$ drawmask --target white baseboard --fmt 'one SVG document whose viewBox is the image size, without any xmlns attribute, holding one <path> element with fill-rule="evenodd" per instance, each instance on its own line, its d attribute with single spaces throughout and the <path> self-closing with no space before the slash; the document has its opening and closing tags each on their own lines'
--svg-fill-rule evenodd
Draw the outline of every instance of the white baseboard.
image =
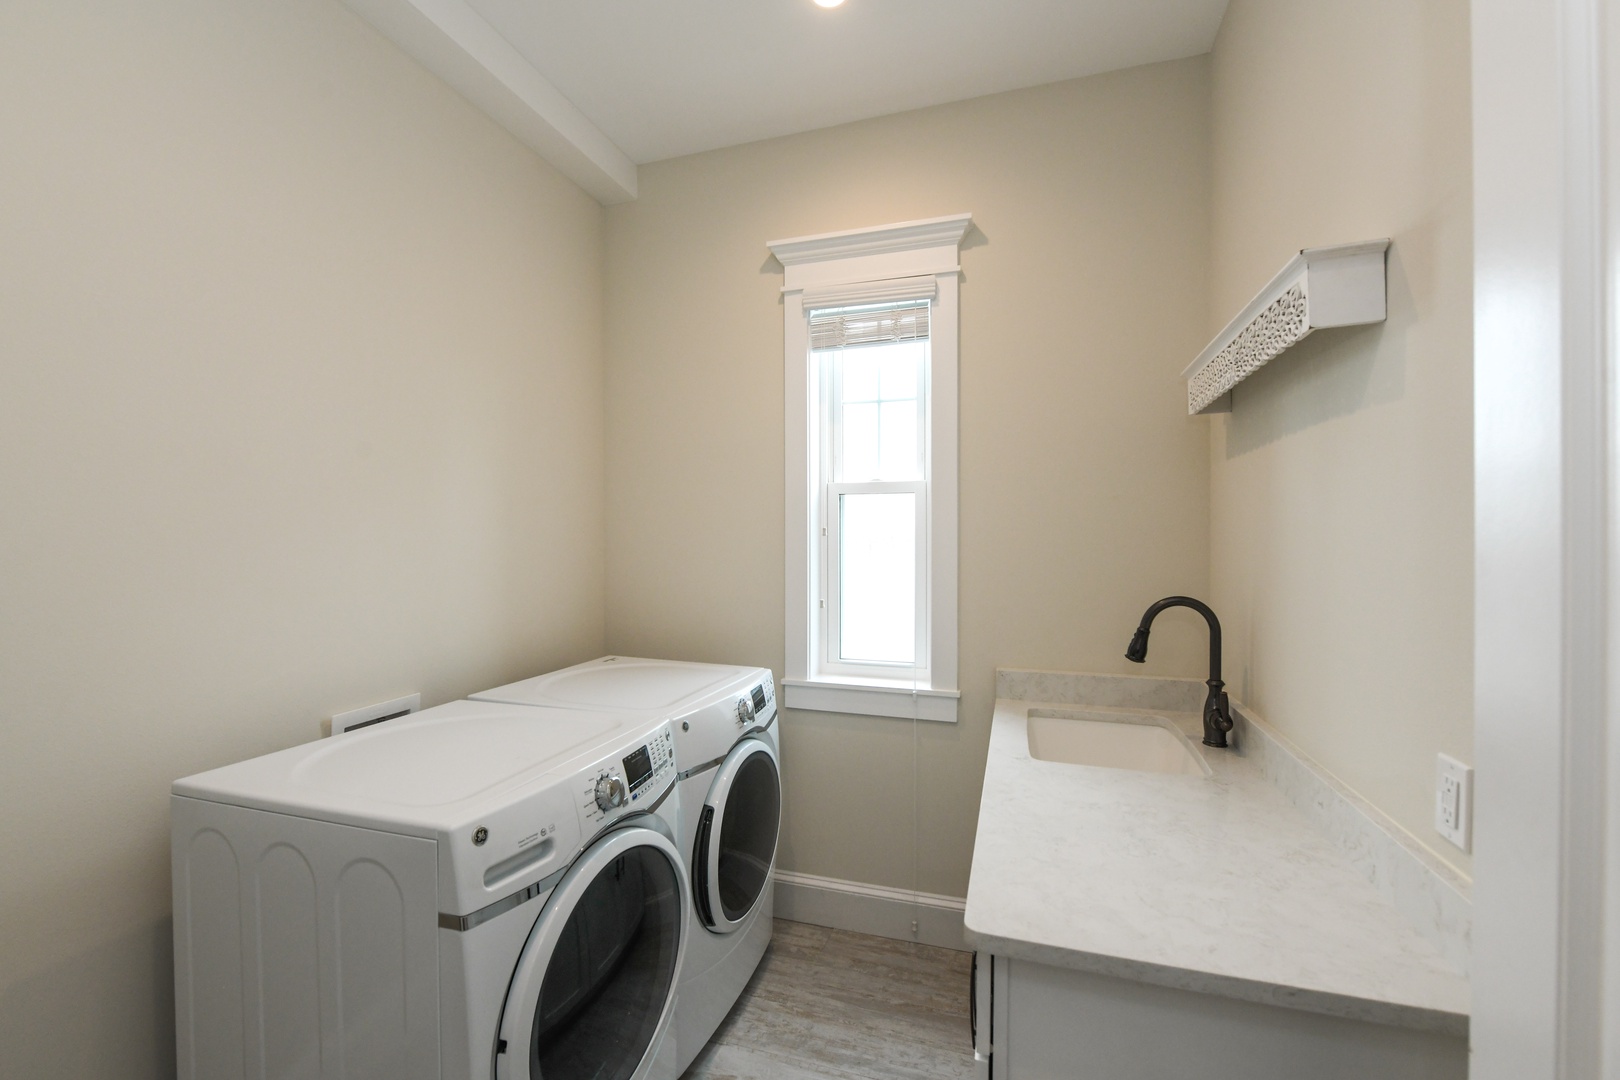
<svg viewBox="0 0 1620 1080">
<path fill-rule="evenodd" d="M 779 918 L 860 933 L 966 951 L 963 927 L 964 899 L 779 870 L 775 872 L 774 915 Z"/>
</svg>

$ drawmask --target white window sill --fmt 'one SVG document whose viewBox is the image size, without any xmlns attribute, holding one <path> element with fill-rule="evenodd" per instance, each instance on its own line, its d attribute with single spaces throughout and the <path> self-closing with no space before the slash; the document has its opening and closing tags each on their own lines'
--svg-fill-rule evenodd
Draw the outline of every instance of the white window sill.
<svg viewBox="0 0 1620 1080">
<path fill-rule="evenodd" d="M 796 709 L 955 723 L 958 718 L 959 691 L 914 687 L 909 683 L 888 683 L 876 680 L 834 680 L 823 678 L 815 680 L 782 679 L 781 684 L 785 706 Z"/>
</svg>

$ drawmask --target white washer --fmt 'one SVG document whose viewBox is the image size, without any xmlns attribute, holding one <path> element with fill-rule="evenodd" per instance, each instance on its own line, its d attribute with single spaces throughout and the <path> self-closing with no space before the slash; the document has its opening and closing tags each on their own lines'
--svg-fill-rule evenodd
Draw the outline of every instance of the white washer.
<svg viewBox="0 0 1620 1080">
<path fill-rule="evenodd" d="M 478 699 L 525 705 L 600 710 L 633 710 L 643 717 L 673 722 L 683 822 L 681 850 L 691 880 L 690 939 L 676 1012 L 678 1062 L 683 1070 L 698 1055 L 737 1000 L 767 948 L 772 934 L 774 871 L 781 809 L 779 725 L 771 670 L 610 656 L 473 695 Z"/>
<path fill-rule="evenodd" d="M 672 726 L 627 714 L 526 708 L 462 701 L 175 782 L 171 803 L 178 1052 L 181 1078 L 350 1076 L 454 1080 L 672 1080 L 679 1075 L 672 1019 L 689 930 L 687 875 L 678 851 L 679 801 Z"/>
</svg>

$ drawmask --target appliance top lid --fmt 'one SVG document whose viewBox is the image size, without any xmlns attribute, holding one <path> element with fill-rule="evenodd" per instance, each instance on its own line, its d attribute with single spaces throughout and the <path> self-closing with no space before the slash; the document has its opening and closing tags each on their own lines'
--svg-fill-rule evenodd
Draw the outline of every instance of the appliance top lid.
<svg viewBox="0 0 1620 1080">
<path fill-rule="evenodd" d="M 291 748 L 178 781 L 174 786 L 175 793 L 216 799 L 310 806 L 379 804 L 401 808 L 405 817 L 418 817 L 407 808 L 443 807 L 477 797 L 519 778 L 540 775 L 614 737 L 638 721 L 631 714 L 503 706 L 485 702 L 459 701 L 426 710 L 416 715 Z"/>
<path fill-rule="evenodd" d="M 549 768 L 571 750 L 598 741 L 621 726 L 611 714 L 541 710 L 531 715 L 474 716 L 451 714 L 394 728 L 362 733 L 359 738 L 340 737 L 303 760 L 292 771 L 291 780 L 298 787 L 404 805 L 427 806 L 461 801 L 532 770 Z"/>
<path fill-rule="evenodd" d="M 503 686 L 474 695 L 475 699 L 534 705 L 551 705 L 596 709 L 667 710 L 696 695 L 727 683 L 752 669 L 730 666 L 610 656 Z"/>
</svg>

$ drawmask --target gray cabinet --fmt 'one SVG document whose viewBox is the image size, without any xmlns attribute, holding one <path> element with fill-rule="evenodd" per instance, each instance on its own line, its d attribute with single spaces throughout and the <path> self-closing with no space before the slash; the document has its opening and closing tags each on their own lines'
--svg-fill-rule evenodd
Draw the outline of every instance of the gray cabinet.
<svg viewBox="0 0 1620 1080">
<path fill-rule="evenodd" d="M 1341 1080 L 1464 1080 L 1467 1074 L 1467 1043 L 1461 1037 L 1320 1014 L 1282 1004 L 1265 1004 L 1188 991 L 982 953 L 977 955 L 974 983 L 974 1048 L 979 1080 L 1162 1080 L 1167 1077 L 1196 1076 L 1203 1080 Z"/>
</svg>

